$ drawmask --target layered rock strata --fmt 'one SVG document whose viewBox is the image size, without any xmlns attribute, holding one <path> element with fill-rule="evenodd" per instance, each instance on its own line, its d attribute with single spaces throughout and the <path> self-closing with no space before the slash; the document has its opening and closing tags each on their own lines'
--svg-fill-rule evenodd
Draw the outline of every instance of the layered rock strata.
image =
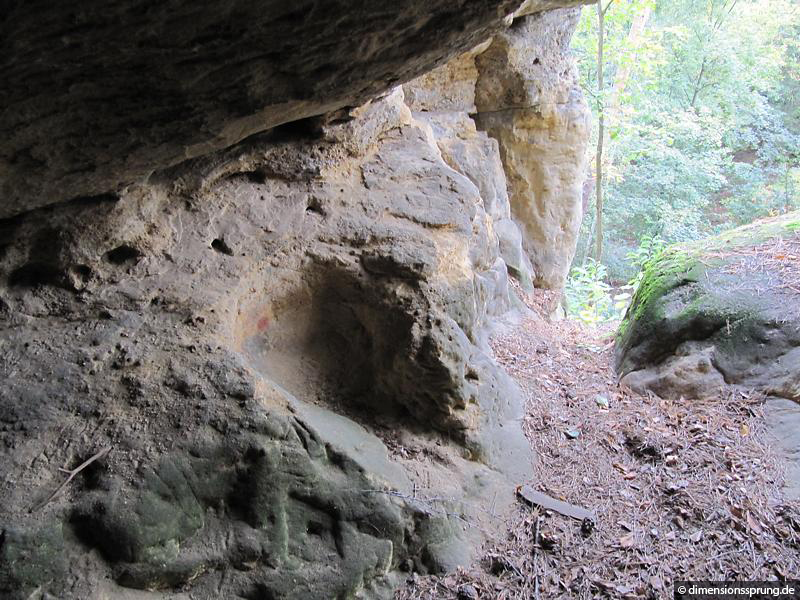
<svg viewBox="0 0 800 600">
<path fill-rule="evenodd" d="M 415 77 L 486 39 L 522 1 L 518 0 L 414 0 L 402 3 L 368 0 L 343 3 L 332 0 L 240 0 L 212 3 L 179 0 L 165 4 L 144 0 L 85 1 L 78 3 L 55 3 L 43 0 L 11 0 L 3 3 L 0 42 L 0 218 L 30 208 L 81 196 L 104 194 L 146 178 L 151 172 L 235 144 L 248 136 L 281 124 L 359 104 L 392 87 Z"/>
</svg>

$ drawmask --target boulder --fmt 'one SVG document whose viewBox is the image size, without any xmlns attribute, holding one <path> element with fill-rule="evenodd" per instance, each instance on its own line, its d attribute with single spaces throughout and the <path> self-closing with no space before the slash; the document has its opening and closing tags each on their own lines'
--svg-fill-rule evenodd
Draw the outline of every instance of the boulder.
<svg viewBox="0 0 800 600">
<path fill-rule="evenodd" d="M 663 396 L 695 398 L 712 397 L 728 385 L 757 390 L 766 394 L 800 401 L 800 282 L 797 265 L 800 254 L 800 212 L 757 222 L 703 241 L 670 247 L 649 264 L 617 334 L 616 365 L 622 382 L 640 391 L 649 390 Z"/>
</svg>

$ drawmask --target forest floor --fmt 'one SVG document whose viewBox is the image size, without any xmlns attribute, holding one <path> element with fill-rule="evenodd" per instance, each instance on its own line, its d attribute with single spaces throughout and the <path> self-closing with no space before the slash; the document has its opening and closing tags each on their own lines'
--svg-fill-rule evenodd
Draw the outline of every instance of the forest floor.
<svg viewBox="0 0 800 600">
<path fill-rule="evenodd" d="M 515 328 L 495 337 L 492 343 L 497 359 L 518 383 L 526 398 L 525 431 L 537 456 L 531 488 L 593 512 L 597 518 L 591 523 L 581 522 L 521 500 L 507 523 L 507 535 L 487 545 L 474 566 L 443 577 L 413 575 L 395 597 L 399 600 L 587 598 L 672 598 L 675 580 L 776 580 L 796 578 L 800 570 L 800 502 L 786 500 L 782 490 L 784 465 L 763 420 L 763 398 L 734 391 L 711 401 L 664 400 L 655 396 L 640 396 L 617 384 L 613 369 L 613 330 L 591 328 L 572 321 L 551 322 L 543 317 L 551 298 L 539 291 L 525 298 L 532 312 Z"/>
</svg>

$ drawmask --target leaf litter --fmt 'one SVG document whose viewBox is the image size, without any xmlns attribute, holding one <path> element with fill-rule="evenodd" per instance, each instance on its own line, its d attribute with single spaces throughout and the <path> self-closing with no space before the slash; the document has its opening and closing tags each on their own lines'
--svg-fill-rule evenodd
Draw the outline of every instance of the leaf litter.
<svg viewBox="0 0 800 600">
<path fill-rule="evenodd" d="M 532 311 L 518 326 L 495 337 L 492 344 L 497 360 L 516 379 L 526 398 L 525 432 L 536 455 L 533 481 L 518 482 L 551 498 L 587 509 L 597 518 L 581 522 L 538 505 L 521 501 L 507 522 L 507 531 L 486 545 L 473 565 L 444 576 L 412 575 L 396 595 L 396 600 L 587 598 L 671 598 L 673 580 L 784 580 L 800 574 L 800 502 L 785 499 L 782 491 L 784 463 L 774 450 L 762 414 L 763 397 L 734 390 L 710 401 L 662 399 L 654 395 L 639 395 L 617 384 L 613 369 L 612 329 L 593 329 L 571 321 L 550 322 L 544 318 L 554 299 L 550 293 L 537 290 L 530 295 L 516 289 Z M 580 437 L 569 439 L 564 430 L 580 431 Z"/>
</svg>

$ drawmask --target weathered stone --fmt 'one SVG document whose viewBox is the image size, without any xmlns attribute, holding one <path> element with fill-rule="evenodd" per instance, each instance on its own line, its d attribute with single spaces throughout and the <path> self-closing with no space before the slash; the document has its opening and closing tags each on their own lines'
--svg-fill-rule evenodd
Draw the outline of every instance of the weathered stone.
<svg viewBox="0 0 800 600">
<path fill-rule="evenodd" d="M 675 348 L 674 355 L 664 360 L 657 370 L 649 369 L 636 370 L 627 374 L 623 379 L 624 384 L 633 389 L 643 393 L 651 391 L 663 397 L 676 397 L 695 398 L 713 395 L 725 387 L 725 380 L 722 374 L 714 365 L 716 347 L 701 342 L 687 341 Z"/>
<path fill-rule="evenodd" d="M 228 439 L 218 448 L 191 447 L 189 454 L 164 457 L 156 468 L 147 472 L 141 484 L 132 488 L 112 484 L 113 492 L 89 493 L 73 512 L 73 526 L 89 545 L 96 545 L 115 567 L 115 577 L 122 585 L 142 589 L 159 589 L 181 585 L 223 565 L 231 564 L 249 576 L 228 575 L 232 589 L 262 588 L 282 598 L 323 598 L 346 593 L 371 579 L 383 577 L 404 557 L 403 532 L 409 526 L 397 500 L 379 492 L 381 484 L 339 448 L 327 445 L 309 425 L 297 419 L 265 414 L 279 438 L 257 433 Z M 204 593 L 206 582 L 199 583 L 197 593 Z M 356 434 L 364 441 L 370 436 L 364 432 Z"/>
<path fill-rule="evenodd" d="M 756 223 L 702 242 L 672 247 L 648 267 L 618 333 L 616 356 L 618 370 L 623 382 L 639 390 L 649 389 L 663 396 L 714 397 L 725 385 L 736 385 L 795 400 L 800 399 L 800 303 L 785 276 L 780 256 L 791 255 L 792 250 L 779 250 L 784 245 L 799 246 L 798 212 Z"/>
<path fill-rule="evenodd" d="M 296 134 L 273 133 L 153 176 L 149 184 L 131 188 L 118 199 L 77 202 L 41 209 L 3 223 L 9 244 L 0 261 L 0 293 L 6 306 L 0 323 L 3 354 L 0 423 L 25 423 L 25 427 L 0 430 L 0 451 L 8 473 L 0 485 L 0 522 L 26 524 L 31 505 L 46 498 L 59 481 L 53 465 L 78 463 L 102 442 L 113 451 L 41 510 L 49 515 L 66 514 L 82 545 L 69 545 L 61 553 L 72 561 L 89 547 L 98 549 L 105 562 L 48 583 L 47 589 L 66 598 L 87 598 L 107 571 L 119 586 L 162 590 L 190 584 L 195 598 L 236 597 L 326 598 L 362 592 L 386 596 L 399 566 L 410 561 L 426 571 L 466 564 L 489 523 L 478 507 L 495 498 L 498 515 L 513 501 L 514 482 L 529 478 L 530 451 L 519 426 L 521 408 L 515 387 L 483 351 L 483 332 L 492 316 L 508 310 L 507 275 L 489 213 L 480 192 L 501 184 L 472 180 L 447 165 L 428 129 L 412 120 L 399 91 L 347 115 L 309 123 Z M 376 436 L 385 429 L 408 432 L 404 446 L 435 448 L 443 464 L 426 466 L 391 453 Z M 415 487 L 436 486 L 415 499 Z M 75 434 L 86 426 L 94 433 L 86 439 Z M 477 525 L 464 533 L 462 518 Z M 76 438 L 68 451 L 60 440 Z M 429 495 L 452 500 L 426 502 Z M 33 460 L 46 450 L 48 461 Z"/>
<path fill-rule="evenodd" d="M 531 14 L 559 8 L 566 8 L 589 4 L 591 1 L 583 0 L 525 0 L 522 5 L 513 15 L 514 19 Z"/>
<path fill-rule="evenodd" d="M 450 60 L 443 65 L 403 85 L 408 106 L 414 111 L 455 112 L 462 114 L 475 112 L 475 86 L 478 76 L 475 57 L 489 47 L 491 39 Z"/>
<path fill-rule="evenodd" d="M 0 523 L 0 590 L 5 598 L 12 600 L 28 598 L 27 590 L 44 587 L 54 580 L 64 577 L 67 567 L 64 555 L 64 541 L 61 524 L 55 521 L 38 527 L 34 525 L 28 529 L 20 529 L 18 525 L 9 523 L 4 524 Z"/>
<path fill-rule="evenodd" d="M 0 33 L 0 104 L 4 109 L 0 118 L 0 217 L 73 197 L 102 194 L 147 177 L 153 171 L 233 144 L 248 136 L 280 124 L 361 103 L 383 91 L 424 72 L 485 39 L 520 4 L 520 0 L 499 0 L 476 2 L 440 0 L 399 4 L 364 0 L 344 6 L 330 0 L 231 2 L 220 5 L 183 1 L 159 7 L 142 0 L 117 0 L 110 2 L 84 2 L 79 6 L 27 1 L 6 2 Z"/>
<path fill-rule="evenodd" d="M 229 2 L 224 7 L 176 2 L 165 8 L 134 0 L 117 1 L 76 7 L 12 1 L 1 26 L 0 185 L 0 282 L 0 590 L 7 596 L 107 600 L 247 598 L 389 598 L 403 568 L 430 573 L 467 565 L 513 504 L 515 486 L 531 478 L 531 449 L 521 430 L 522 406 L 514 384 L 492 359 L 486 338 L 494 320 L 512 307 L 507 273 L 530 281 L 531 270 L 512 214 L 498 144 L 472 122 L 480 47 L 522 0 L 388 4 L 381 2 L 334 3 L 328 0 Z M 65 478 L 59 469 L 79 465 L 102 448 L 111 449 L 50 498 Z M 397 86 L 439 65 L 440 69 L 407 85 L 408 103 Z"/>
<path fill-rule="evenodd" d="M 508 181 L 512 215 L 522 230 L 524 247 L 532 263 L 536 285 L 556 289 L 563 287 L 573 257 L 582 214 L 582 186 L 586 169 L 586 147 L 589 129 L 589 112 L 578 85 L 575 65 L 568 46 L 580 11 L 573 8 L 520 17 L 514 21 L 513 27 L 496 35 L 491 46 L 476 58 L 479 74 L 476 90 L 477 126 L 497 140 Z"/>
<path fill-rule="evenodd" d="M 783 398 L 769 398 L 764 406 L 764 419 L 767 427 L 774 437 L 776 442 L 775 449 L 786 458 L 786 469 L 784 481 L 784 489 L 787 500 L 795 501 L 800 500 L 800 437 L 798 433 L 800 429 L 800 405 L 797 401 Z"/>
<path fill-rule="evenodd" d="M 532 286 L 532 268 L 522 248 L 522 237 L 518 227 L 511 219 L 506 180 L 496 142 L 485 134 L 476 130 L 474 121 L 462 112 L 437 112 L 433 113 L 417 113 L 418 120 L 430 125 L 430 132 L 438 147 L 444 160 L 453 168 L 464 175 L 478 188 L 487 214 L 491 219 L 489 237 L 496 236 L 499 246 L 498 251 L 510 273 L 526 287 Z M 505 312 L 507 304 L 500 302 L 497 313 Z"/>
</svg>

